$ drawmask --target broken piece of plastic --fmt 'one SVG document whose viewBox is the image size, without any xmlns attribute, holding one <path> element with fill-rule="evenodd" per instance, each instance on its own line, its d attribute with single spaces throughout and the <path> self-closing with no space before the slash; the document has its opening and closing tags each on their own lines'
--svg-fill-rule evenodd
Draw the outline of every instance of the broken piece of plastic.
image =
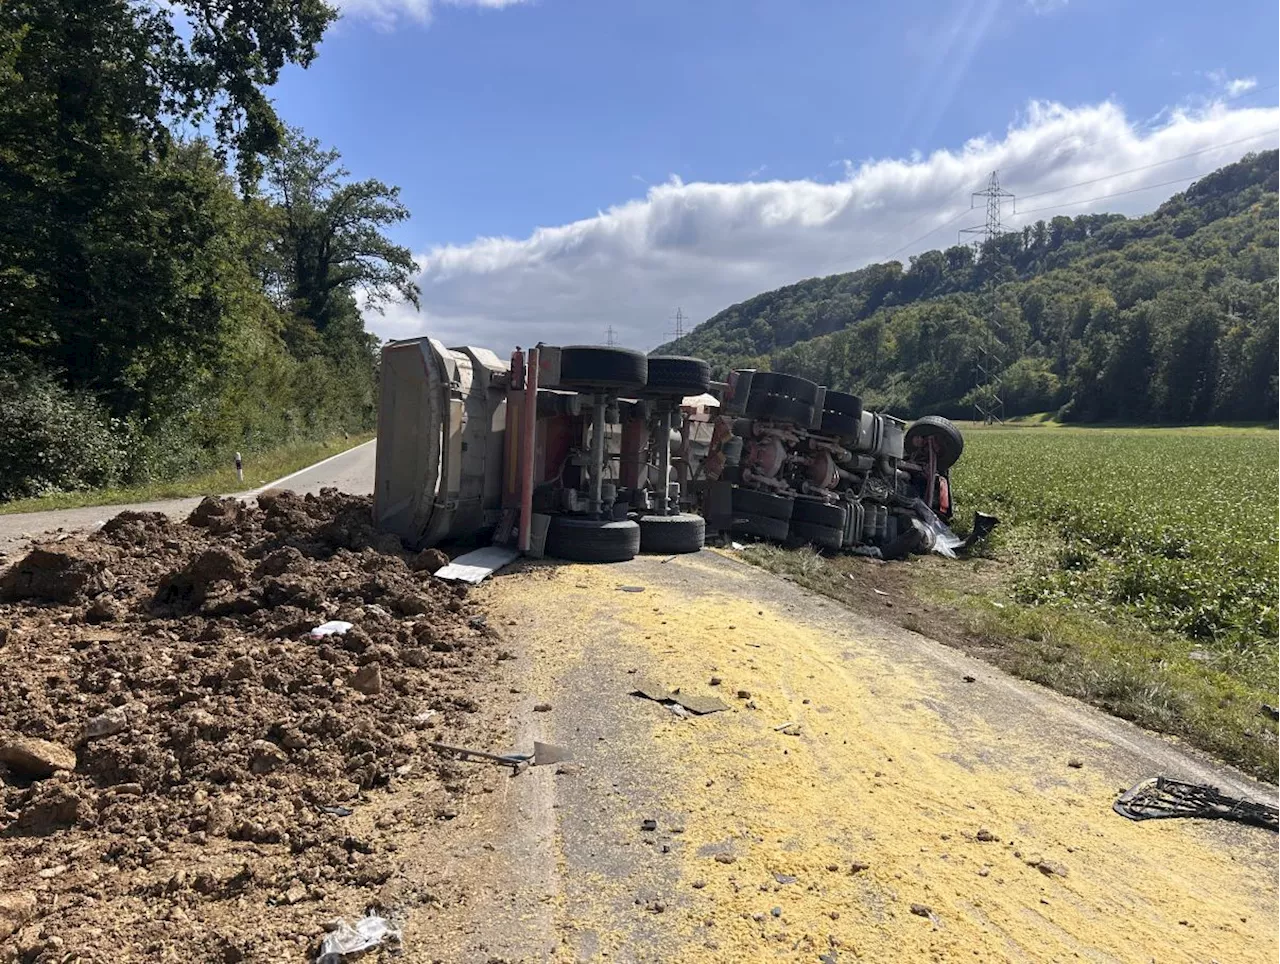
<svg viewBox="0 0 1280 964">
<path fill-rule="evenodd" d="M 334 928 L 324 937 L 316 964 L 342 964 L 343 958 L 377 947 L 387 940 L 399 942 L 401 938 L 401 930 L 387 919 L 375 914 L 369 913 L 351 926 L 341 919 L 336 920 Z"/>
<path fill-rule="evenodd" d="M 336 620 L 323 623 L 311 630 L 310 635 L 313 638 L 320 638 L 331 635 L 341 635 L 353 628 L 353 624 L 345 621 Z"/>
</svg>

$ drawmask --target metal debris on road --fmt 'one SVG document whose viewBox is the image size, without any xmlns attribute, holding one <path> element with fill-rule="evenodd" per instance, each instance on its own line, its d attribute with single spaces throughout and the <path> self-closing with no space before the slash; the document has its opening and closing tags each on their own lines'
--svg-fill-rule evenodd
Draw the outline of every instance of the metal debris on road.
<svg viewBox="0 0 1280 964">
<path fill-rule="evenodd" d="M 329 806 L 325 805 L 317 805 L 316 808 L 318 812 L 329 815 L 339 817 L 346 817 L 350 816 L 355 812 L 352 808 L 344 806 L 338 805 Z"/>
<path fill-rule="evenodd" d="M 1140 782 L 1121 795 L 1113 805 L 1113 810 L 1123 816 L 1134 821 L 1180 817 L 1231 820 L 1275 831 L 1280 830 L 1280 813 L 1275 806 L 1227 796 L 1213 786 L 1187 783 L 1163 777 L 1155 777 Z"/>
<path fill-rule="evenodd" d="M 529 766 L 541 766 L 572 760 L 572 752 L 564 747 L 535 741 L 533 754 L 497 754 L 435 742 L 428 742 L 428 746 L 442 754 L 455 756 L 464 761 L 485 761 L 509 767 L 515 772 L 519 772 Z"/>
<path fill-rule="evenodd" d="M 490 575 L 515 560 L 519 554 L 516 550 L 500 546 L 487 546 L 459 556 L 447 565 L 439 569 L 433 574 L 435 578 L 450 581 L 459 581 L 476 584 L 482 581 Z"/>
<path fill-rule="evenodd" d="M 678 706 L 696 715 L 704 715 L 730 709 L 728 705 L 718 698 L 700 696 L 682 693 L 680 689 L 668 690 L 652 683 L 643 683 L 630 693 L 669 706 Z"/>
</svg>

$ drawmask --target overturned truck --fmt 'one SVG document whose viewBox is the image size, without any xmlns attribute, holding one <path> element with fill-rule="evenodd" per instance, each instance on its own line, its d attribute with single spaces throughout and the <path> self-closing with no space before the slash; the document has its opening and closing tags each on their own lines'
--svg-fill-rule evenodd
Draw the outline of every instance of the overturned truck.
<svg viewBox="0 0 1280 964">
<path fill-rule="evenodd" d="M 728 538 L 749 536 L 896 558 L 913 551 L 951 551 L 960 543 L 945 525 L 952 512 L 949 470 L 964 449 L 960 432 L 947 420 L 930 416 L 907 427 L 901 420 L 864 410 L 859 399 L 792 376 L 760 371 L 734 371 L 727 383 L 713 383 L 705 360 L 675 356 L 650 356 L 617 347 L 543 345 L 513 353 L 509 362 L 482 348 L 448 348 L 430 337 L 390 343 L 383 350 L 375 494 L 375 522 L 417 549 L 445 542 L 488 540 L 526 552 L 582 561 L 624 561 L 639 552 L 693 552 L 703 547 L 707 531 Z"/>
</svg>

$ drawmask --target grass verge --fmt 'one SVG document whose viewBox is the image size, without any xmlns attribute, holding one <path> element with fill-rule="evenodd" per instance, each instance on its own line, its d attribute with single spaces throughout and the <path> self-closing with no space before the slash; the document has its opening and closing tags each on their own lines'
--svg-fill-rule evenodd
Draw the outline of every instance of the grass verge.
<svg viewBox="0 0 1280 964">
<path fill-rule="evenodd" d="M 0 514 L 58 510 L 91 506 L 141 503 L 176 498 L 248 491 L 373 439 L 375 433 L 367 432 L 323 441 L 293 443 L 246 455 L 244 462 L 244 481 L 238 481 L 233 464 L 181 478 L 135 486 L 55 493 L 41 497 L 17 500 L 0 504 Z"/>
<path fill-rule="evenodd" d="M 1009 589 L 1024 562 L 1021 552 L 1001 553 L 1002 559 L 943 560 L 937 556 L 887 564 L 850 556 L 824 557 L 808 549 L 790 550 L 762 544 L 741 553 L 739 557 L 861 611 L 963 650 L 1006 671 L 1094 705 L 1148 729 L 1173 735 L 1260 779 L 1276 783 L 1277 756 L 1276 724 L 1261 711 L 1262 704 L 1275 704 L 1275 666 L 1257 666 L 1246 672 L 1221 670 L 1215 657 L 1174 633 L 1153 633 L 1120 611 L 1107 617 L 1015 602 Z"/>
</svg>

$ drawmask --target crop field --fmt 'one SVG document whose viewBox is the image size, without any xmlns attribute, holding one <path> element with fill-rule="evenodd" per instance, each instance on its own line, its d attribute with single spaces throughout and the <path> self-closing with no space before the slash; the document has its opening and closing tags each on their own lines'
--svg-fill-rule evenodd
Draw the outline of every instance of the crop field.
<svg viewBox="0 0 1280 964">
<path fill-rule="evenodd" d="M 1174 633 L 1197 643 L 1197 658 L 1232 675 L 1274 674 L 1277 649 L 1277 433 L 1267 429 L 1042 429 L 975 431 L 967 433 L 965 454 L 954 471 L 957 493 L 964 506 L 996 512 L 1007 526 L 1042 534 L 1046 549 L 1031 553 L 1013 588 L 1018 602 L 1132 616 L 1150 631 Z"/>
</svg>

